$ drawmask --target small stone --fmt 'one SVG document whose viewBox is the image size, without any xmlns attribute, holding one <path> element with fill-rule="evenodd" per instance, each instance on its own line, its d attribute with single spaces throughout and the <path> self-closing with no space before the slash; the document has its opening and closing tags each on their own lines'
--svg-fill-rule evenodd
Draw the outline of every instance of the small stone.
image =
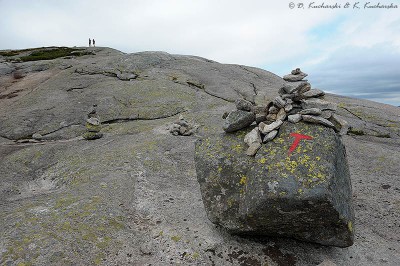
<svg viewBox="0 0 400 266">
<path fill-rule="evenodd" d="M 287 104 L 284 108 L 285 112 L 288 112 L 292 110 L 293 108 L 292 104 L 288 103 L 290 104 Z"/>
<path fill-rule="evenodd" d="M 286 102 L 287 101 L 283 100 L 280 96 L 277 96 L 274 100 L 273 102 L 275 106 L 277 106 L 279 108 L 283 108 L 285 106 Z"/>
<path fill-rule="evenodd" d="M 265 114 L 256 114 L 256 123 L 259 124 L 261 122 L 265 121 L 267 119 Z"/>
<path fill-rule="evenodd" d="M 152 241 L 147 241 L 142 244 L 141 243 L 139 250 L 140 248 L 141 253 L 144 255 L 152 255 L 150 254 L 154 253 L 155 249 L 154 244 Z"/>
<path fill-rule="evenodd" d="M 223 129 L 226 132 L 234 132 L 238 130 L 242 129 L 250 125 L 255 121 L 256 117 L 254 113 L 240 110 L 236 110 L 236 111 L 231 112 L 226 118 L 224 122 Z"/>
<path fill-rule="evenodd" d="M 273 121 L 277 120 L 277 114 L 269 114 L 266 116 L 266 120 L 273 122 Z"/>
<path fill-rule="evenodd" d="M 288 117 L 288 121 L 292 123 L 298 123 L 302 118 L 303 117 L 299 114 L 292 114 L 294 115 L 289 115 Z"/>
<path fill-rule="evenodd" d="M 270 132 L 264 137 L 263 142 L 263 143 L 267 143 L 269 141 L 273 140 L 276 136 L 278 134 L 278 130 L 274 130 Z"/>
<path fill-rule="evenodd" d="M 261 147 L 261 143 L 252 143 L 249 147 L 246 152 L 246 155 L 250 156 L 254 156 Z"/>
<path fill-rule="evenodd" d="M 281 94 L 281 98 L 285 100 L 286 100 L 287 103 L 293 103 L 288 101 L 292 99 L 296 96 L 293 94 Z"/>
<path fill-rule="evenodd" d="M 184 120 L 184 118 L 182 114 L 179 115 L 179 120 Z"/>
<path fill-rule="evenodd" d="M 229 114 L 229 112 L 224 112 L 223 116 L 222 114 L 222 119 L 226 119 L 226 118 Z"/>
<path fill-rule="evenodd" d="M 308 76 L 307 74 L 302 72 L 302 73 L 296 75 L 290 74 L 284 76 L 283 78 L 284 80 L 292 82 L 304 80 L 303 79 Z"/>
<path fill-rule="evenodd" d="M 257 115 L 258 114 L 265 114 L 269 111 L 268 110 L 266 106 L 254 106 L 252 111 Z"/>
<path fill-rule="evenodd" d="M 293 75 L 298 75 L 302 73 L 300 69 L 301 68 L 297 68 L 291 71 L 292 76 Z"/>
<path fill-rule="evenodd" d="M 348 122 L 338 116 L 339 115 L 333 114 L 329 120 L 330 121 L 334 124 L 336 131 L 340 132 L 339 133 L 339 135 L 343 135 L 347 134 L 348 130 L 349 130 L 349 126 Z"/>
<path fill-rule="evenodd" d="M 101 126 L 99 125 L 94 125 L 90 123 L 86 123 L 86 128 L 88 132 L 99 132 L 101 130 Z"/>
<path fill-rule="evenodd" d="M 96 126 L 100 125 L 100 123 L 99 119 L 95 117 L 92 117 L 88 119 L 87 118 L 86 122 L 92 125 Z"/>
<path fill-rule="evenodd" d="M 39 133 L 36 133 L 32 135 L 32 138 L 36 140 L 40 140 L 44 137 Z"/>
<path fill-rule="evenodd" d="M 101 138 L 103 135 L 102 133 L 94 132 L 85 132 L 82 136 L 84 139 L 89 140 L 93 140 Z"/>
<path fill-rule="evenodd" d="M 117 74 L 117 78 L 119 78 L 121 80 L 125 81 L 129 81 L 134 79 L 138 76 L 136 74 L 125 72 L 120 72 L 118 73 Z"/>
<path fill-rule="evenodd" d="M 305 109 L 299 112 L 299 114 L 306 115 L 321 115 L 322 113 L 322 111 L 320 109 L 316 108 L 308 108 L 310 109 Z"/>
<path fill-rule="evenodd" d="M 179 129 L 179 133 L 180 135 L 184 135 L 187 131 L 187 127 L 181 126 Z"/>
<path fill-rule="evenodd" d="M 302 83 L 298 86 L 297 93 L 300 94 L 304 94 L 304 93 L 309 91 L 311 90 L 311 86 L 310 83 L 306 82 L 303 83 Z"/>
<path fill-rule="evenodd" d="M 311 98 L 320 97 L 325 95 L 325 92 L 321 90 L 317 89 L 312 89 L 308 91 L 303 93 L 302 96 L 304 98 Z"/>
<path fill-rule="evenodd" d="M 237 110 L 248 111 L 248 112 L 252 111 L 253 105 L 252 103 L 246 100 L 242 99 L 237 99 L 235 102 L 235 103 Z"/>
<path fill-rule="evenodd" d="M 278 113 L 277 116 L 278 117 L 275 119 L 279 120 L 283 120 L 281 121 L 285 120 L 287 115 L 284 108 L 281 108 Z"/>
<path fill-rule="evenodd" d="M 246 134 L 244 138 L 244 142 L 248 145 L 251 146 L 252 143 L 261 143 L 261 137 L 260 132 L 258 127 L 255 127 L 253 130 Z"/>
<path fill-rule="evenodd" d="M 306 115 L 302 115 L 303 122 L 304 121 L 311 123 L 321 124 L 329 127 L 334 128 L 335 126 L 328 120 L 318 116 Z"/>
<path fill-rule="evenodd" d="M 336 111 L 337 109 L 337 104 L 326 101 L 321 99 L 315 98 L 311 98 L 307 99 L 301 100 L 302 104 L 302 108 L 305 109 L 313 108 L 317 108 L 321 110 L 331 110 Z"/>
<path fill-rule="evenodd" d="M 332 116 L 333 112 L 334 111 L 328 110 L 323 110 L 321 116 L 322 117 L 326 119 L 328 119 Z"/>
<path fill-rule="evenodd" d="M 262 134 L 267 134 L 273 130 L 274 130 L 280 127 L 283 123 L 283 121 L 282 120 L 278 120 L 270 124 L 266 124 L 262 122 L 259 124 L 259 128 Z"/>
<path fill-rule="evenodd" d="M 287 100 L 286 98 L 286 103 L 288 104 L 292 104 L 293 102 L 292 98 L 288 98 Z"/>
<path fill-rule="evenodd" d="M 268 111 L 268 114 L 277 114 L 279 111 L 279 109 L 275 106 L 271 106 Z"/>
</svg>

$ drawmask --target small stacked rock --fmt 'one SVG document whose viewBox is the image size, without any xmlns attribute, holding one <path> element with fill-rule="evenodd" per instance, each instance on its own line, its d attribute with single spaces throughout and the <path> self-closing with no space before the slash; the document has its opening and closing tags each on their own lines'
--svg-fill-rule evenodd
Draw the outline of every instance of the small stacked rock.
<svg viewBox="0 0 400 266">
<path fill-rule="evenodd" d="M 178 120 L 177 120 L 170 125 L 168 127 L 169 132 L 175 136 L 181 135 L 184 136 L 189 136 L 196 132 L 199 126 L 199 125 L 191 123 L 185 120 L 183 116 L 181 115 L 180 115 Z"/>
<path fill-rule="evenodd" d="M 324 100 L 320 98 L 326 94 L 320 89 L 312 89 L 310 83 L 303 79 L 308 75 L 298 68 L 282 78 L 287 81 L 279 90 L 279 95 L 274 100 L 267 103 L 263 106 L 255 106 L 250 102 L 243 99 L 239 99 L 235 101 L 237 110 L 223 114 L 225 121 L 223 127 L 225 132 L 233 132 L 247 127 L 255 123 L 254 129 L 245 136 L 244 141 L 249 147 L 246 152 L 247 155 L 254 156 L 262 145 L 274 139 L 277 135 L 280 127 L 283 123 L 286 120 L 292 123 L 297 123 L 301 121 L 318 124 L 332 128 L 340 132 L 341 135 L 347 133 L 347 122 L 341 119 L 334 114 L 337 108 L 336 104 Z"/>
<path fill-rule="evenodd" d="M 83 135 L 83 138 L 87 140 L 93 140 L 101 138 L 103 135 L 104 134 L 100 133 L 101 127 L 99 119 L 95 117 L 91 117 L 86 120 L 86 125 L 87 133 L 86 131 Z"/>
</svg>

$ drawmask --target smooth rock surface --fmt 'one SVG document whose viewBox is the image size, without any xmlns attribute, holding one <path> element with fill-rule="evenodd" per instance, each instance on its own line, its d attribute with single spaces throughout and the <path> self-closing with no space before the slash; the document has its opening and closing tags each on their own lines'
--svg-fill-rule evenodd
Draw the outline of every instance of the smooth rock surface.
<svg viewBox="0 0 400 266">
<path fill-rule="evenodd" d="M 302 100 L 302 108 L 304 109 L 317 108 L 321 110 L 337 110 L 337 105 L 334 103 L 326 101 L 321 99 L 315 98 L 312 98 L 308 99 Z"/>
<path fill-rule="evenodd" d="M 303 117 L 299 114 L 292 114 L 294 115 L 289 115 L 288 117 L 288 121 L 292 123 L 298 123 L 302 118 Z"/>
<path fill-rule="evenodd" d="M 266 134 L 280 127 L 283 123 L 283 121 L 281 120 L 276 120 L 276 121 L 269 124 L 267 124 L 263 123 L 263 122 L 259 124 L 259 128 L 261 132 L 261 133 Z"/>
</svg>

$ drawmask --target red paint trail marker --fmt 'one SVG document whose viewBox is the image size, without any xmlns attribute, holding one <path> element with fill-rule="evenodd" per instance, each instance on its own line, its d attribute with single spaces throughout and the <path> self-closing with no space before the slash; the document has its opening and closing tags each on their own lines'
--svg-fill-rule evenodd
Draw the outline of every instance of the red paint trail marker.
<svg viewBox="0 0 400 266">
<path fill-rule="evenodd" d="M 287 154 L 289 155 L 294 151 L 302 139 L 311 140 L 312 138 L 311 136 L 299 134 L 300 133 L 291 133 L 290 135 L 295 138 L 295 139 L 293 143 L 289 149 L 289 153 Z"/>
</svg>

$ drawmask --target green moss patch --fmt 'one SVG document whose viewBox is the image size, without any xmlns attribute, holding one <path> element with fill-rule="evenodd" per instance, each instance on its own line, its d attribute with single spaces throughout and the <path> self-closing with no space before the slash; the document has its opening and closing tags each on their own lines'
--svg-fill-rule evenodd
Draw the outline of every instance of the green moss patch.
<svg viewBox="0 0 400 266">
<path fill-rule="evenodd" d="M 50 60 L 62 57 L 69 56 L 77 56 L 84 55 L 81 53 L 77 53 L 77 51 L 81 51 L 82 49 L 71 48 L 65 47 L 57 47 L 59 48 L 45 49 L 33 52 L 29 55 L 25 56 L 22 56 L 20 59 L 25 62 L 30 61 L 46 60 Z"/>
</svg>

